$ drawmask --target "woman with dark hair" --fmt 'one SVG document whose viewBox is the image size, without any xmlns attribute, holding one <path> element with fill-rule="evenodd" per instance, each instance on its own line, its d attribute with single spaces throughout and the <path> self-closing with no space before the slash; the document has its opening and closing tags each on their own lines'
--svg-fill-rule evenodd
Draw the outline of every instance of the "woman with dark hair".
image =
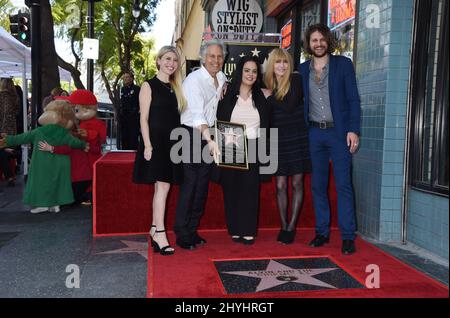
<svg viewBox="0 0 450 318">
<path fill-rule="evenodd" d="M 266 134 L 260 134 L 260 129 L 268 129 L 270 120 L 270 108 L 261 89 L 261 74 L 260 65 L 256 57 L 245 56 L 240 60 L 234 73 L 231 85 L 223 99 L 219 104 L 217 112 L 217 120 L 241 124 L 245 125 L 245 136 L 249 149 L 257 152 L 258 139 Z M 246 244 L 252 244 L 257 233 L 257 229 L 260 191 L 260 164 L 257 157 L 249 155 L 249 158 L 256 157 L 253 161 L 249 159 L 248 170 L 226 169 L 220 169 L 219 181 L 222 186 L 224 198 L 226 219 L 228 231 L 234 241 Z"/>
</svg>

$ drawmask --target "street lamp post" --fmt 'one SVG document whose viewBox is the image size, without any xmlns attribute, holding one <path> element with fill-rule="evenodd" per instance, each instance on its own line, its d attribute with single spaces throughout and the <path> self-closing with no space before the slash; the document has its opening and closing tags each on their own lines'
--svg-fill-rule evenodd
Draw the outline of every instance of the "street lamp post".
<svg viewBox="0 0 450 318">
<path fill-rule="evenodd" d="M 41 40 L 40 36 L 41 32 L 41 7 L 40 0 L 26 0 L 25 3 L 30 9 L 31 13 L 31 50 L 32 88 L 31 115 L 31 128 L 33 129 L 37 127 L 37 118 L 42 112 L 42 96 L 41 83 L 42 79 L 41 52 Z"/>
</svg>

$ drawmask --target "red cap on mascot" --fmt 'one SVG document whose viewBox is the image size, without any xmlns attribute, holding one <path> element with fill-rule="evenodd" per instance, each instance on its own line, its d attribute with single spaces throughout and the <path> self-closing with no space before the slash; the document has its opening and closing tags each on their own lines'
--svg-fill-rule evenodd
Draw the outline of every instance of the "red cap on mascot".
<svg viewBox="0 0 450 318">
<path fill-rule="evenodd" d="M 97 100 L 95 96 L 91 91 L 82 89 L 77 89 L 79 90 L 76 90 L 69 96 L 68 101 L 72 104 L 76 105 L 95 106 L 97 105 Z"/>
</svg>

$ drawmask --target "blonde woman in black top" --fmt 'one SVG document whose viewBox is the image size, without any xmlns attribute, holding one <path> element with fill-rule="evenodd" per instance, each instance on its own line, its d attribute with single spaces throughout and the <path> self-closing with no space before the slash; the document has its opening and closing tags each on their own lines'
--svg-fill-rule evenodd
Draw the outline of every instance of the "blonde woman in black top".
<svg viewBox="0 0 450 318">
<path fill-rule="evenodd" d="M 272 107 L 272 127 L 278 129 L 278 169 L 276 173 L 276 183 L 277 203 L 281 221 L 281 228 L 277 240 L 282 243 L 290 245 L 294 240 L 297 222 L 303 200 L 303 182 L 304 174 L 311 171 L 311 166 L 308 143 L 308 133 L 304 115 L 302 80 L 300 74 L 293 72 L 293 65 L 292 58 L 287 51 L 277 48 L 270 53 L 264 78 L 266 89 L 266 95 L 270 94 L 268 101 Z M 288 192 L 288 181 L 290 177 L 292 188 L 291 220 L 288 219 L 288 207 L 289 203 Z"/>
<path fill-rule="evenodd" d="M 180 184 L 182 176 L 182 167 L 178 164 L 173 163 L 170 157 L 170 150 L 175 141 L 170 140 L 170 134 L 172 130 L 180 127 L 180 115 L 187 104 L 182 92 L 180 64 L 180 59 L 176 48 L 171 46 L 164 46 L 157 55 L 157 64 L 158 72 L 156 76 L 142 84 L 139 96 L 140 114 L 141 140 L 136 156 L 133 175 L 134 183 L 154 184 L 153 209 L 153 219 L 150 231 L 151 241 L 154 251 L 164 255 L 170 255 L 174 253 L 174 249 L 169 244 L 165 232 L 164 218 L 168 193 L 172 184 Z"/>
</svg>

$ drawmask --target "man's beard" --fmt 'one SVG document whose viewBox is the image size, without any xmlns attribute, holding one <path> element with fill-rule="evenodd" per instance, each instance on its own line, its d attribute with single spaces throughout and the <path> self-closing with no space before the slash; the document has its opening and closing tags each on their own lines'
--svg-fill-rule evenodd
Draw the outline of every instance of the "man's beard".
<svg viewBox="0 0 450 318">
<path fill-rule="evenodd" d="M 317 58 L 325 57 L 324 56 L 328 53 L 326 48 L 323 48 L 324 50 L 322 54 L 316 54 L 316 51 L 314 50 L 312 50 L 313 56 Z"/>
</svg>

